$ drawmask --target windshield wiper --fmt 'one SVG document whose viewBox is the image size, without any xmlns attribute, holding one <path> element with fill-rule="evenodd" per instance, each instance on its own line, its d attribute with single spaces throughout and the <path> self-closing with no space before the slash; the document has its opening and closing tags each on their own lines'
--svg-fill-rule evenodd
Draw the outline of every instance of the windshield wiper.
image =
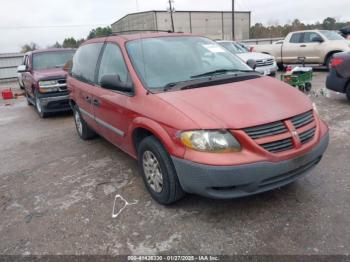
<svg viewBox="0 0 350 262">
<path fill-rule="evenodd" d="M 223 74 L 231 72 L 241 72 L 248 73 L 255 72 L 252 70 L 247 70 L 231 69 L 217 69 L 219 70 L 215 70 L 200 74 L 192 76 L 191 77 L 192 79 L 195 78 L 210 76 L 218 74 Z"/>
<path fill-rule="evenodd" d="M 193 81 L 194 80 L 185 80 L 187 81 L 172 82 L 167 84 L 163 87 L 163 91 L 166 92 L 170 90 L 175 87 L 177 87 L 181 85 L 182 86 L 186 85 L 185 83 Z"/>
</svg>

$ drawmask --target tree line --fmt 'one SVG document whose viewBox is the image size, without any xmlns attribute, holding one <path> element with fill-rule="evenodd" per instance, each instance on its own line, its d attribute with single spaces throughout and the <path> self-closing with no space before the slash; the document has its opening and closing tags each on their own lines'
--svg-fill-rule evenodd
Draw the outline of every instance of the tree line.
<svg viewBox="0 0 350 262">
<path fill-rule="evenodd" d="M 334 18 L 328 17 L 321 22 L 317 22 L 313 24 L 306 24 L 302 22 L 298 19 L 284 25 L 280 25 L 277 23 L 274 25 L 266 26 L 261 23 L 257 23 L 251 27 L 250 34 L 250 38 L 254 39 L 259 38 L 285 37 L 289 33 L 294 31 L 319 29 L 320 30 L 339 30 L 344 27 L 350 26 L 350 22 L 339 22 Z"/>
<path fill-rule="evenodd" d="M 346 26 L 350 26 L 350 22 L 338 22 L 335 18 L 327 17 L 322 23 L 318 22 L 311 24 L 306 24 L 297 19 L 291 22 L 284 25 L 279 25 L 276 21 L 275 25 L 266 26 L 261 23 L 257 23 L 251 27 L 250 32 L 250 39 L 260 38 L 285 37 L 289 33 L 293 31 L 304 30 L 321 29 L 328 30 L 338 30 Z M 62 43 L 57 42 L 49 47 L 54 48 L 77 48 L 80 44 L 86 40 L 101 36 L 107 36 L 112 34 L 112 28 L 108 26 L 109 27 L 99 27 L 91 30 L 88 35 L 86 39 L 76 39 L 72 37 L 65 38 Z M 31 43 L 23 46 L 21 52 L 25 53 L 26 52 L 35 50 L 40 47 L 35 43 Z"/>
<path fill-rule="evenodd" d="M 80 46 L 80 44 L 89 39 L 102 36 L 107 36 L 112 34 L 112 28 L 108 26 L 109 27 L 99 27 L 91 30 L 86 38 L 78 39 L 73 38 L 75 37 L 69 37 L 64 39 L 62 43 L 61 43 L 57 41 L 55 44 L 48 46 L 48 48 L 76 48 Z M 26 44 L 21 48 L 21 52 L 24 53 L 31 51 L 33 51 L 39 49 L 39 48 L 38 44 L 31 42 L 33 43 Z"/>
</svg>

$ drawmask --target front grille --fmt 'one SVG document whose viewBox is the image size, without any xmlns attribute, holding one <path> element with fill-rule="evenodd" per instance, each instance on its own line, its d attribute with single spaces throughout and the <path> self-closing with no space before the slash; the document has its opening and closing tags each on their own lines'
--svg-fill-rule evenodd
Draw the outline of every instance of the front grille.
<svg viewBox="0 0 350 262">
<path fill-rule="evenodd" d="M 312 140 L 315 135 L 316 129 L 317 128 L 313 128 L 305 132 L 300 134 L 299 136 L 302 144 L 304 144 Z"/>
<path fill-rule="evenodd" d="M 274 153 L 278 153 L 290 150 L 294 148 L 298 141 L 293 142 L 294 131 L 296 130 L 298 136 L 302 145 L 307 143 L 311 141 L 314 137 L 316 133 L 316 125 L 313 113 L 313 111 L 308 111 L 308 112 L 298 115 L 292 118 L 263 125 L 247 128 L 243 130 L 250 138 L 254 140 L 264 149 L 269 152 Z M 290 130 L 287 128 L 288 124 L 285 122 L 289 122 L 289 127 L 291 122 L 294 128 L 290 128 Z M 277 136 L 275 135 L 282 135 L 283 133 L 282 139 Z M 309 129 L 305 130 L 309 124 L 311 124 Z"/>
<path fill-rule="evenodd" d="M 273 123 L 255 127 L 249 128 L 244 129 L 244 130 L 251 138 L 256 139 L 274 135 L 276 135 L 284 133 L 288 131 L 285 125 L 282 121 L 278 121 Z"/>
<path fill-rule="evenodd" d="M 264 144 L 261 144 L 262 147 L 266 150 L 270 152 L 275 153 L 286 151 L 291 149 L 294 147 L 292 138 L 287 138 L 289 139 L 285 139 L 277 141 Z"/>
<path fill-rule="evenodd" d="M 266 59 L 264 60 L 257 60 L 256 62 L 256 66 L 259 67 L 265 66 L 269 66 L 273 65 L 275 61 L 273 60 L 275 59 Z"/>
<path fill-rule="evenodd" d="M 293 117 L 291 120 L 295 128 L 300 128 L 314 121 L 313 113 L 314 112 L 310 111 L 303 114 Z"/>
</svg>

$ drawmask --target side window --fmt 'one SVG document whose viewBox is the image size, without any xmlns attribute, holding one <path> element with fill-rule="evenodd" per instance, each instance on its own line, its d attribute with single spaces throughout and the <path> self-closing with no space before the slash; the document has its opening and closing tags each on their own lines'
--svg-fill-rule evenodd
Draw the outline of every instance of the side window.
<svg viewBox="0 0 350 262">
<path fill-rule="evenodd" d="M 302 33 L 294 33 L 291 38 L 290 41 L 290 43 L 301 43 L 302 41 L 301 42 L 302 38 Z"/>
<path fill-rule="evenodd" d="M 98 84 L 99 82 L 99 85 L 101 80 L 104 75 L 112 74 L 116 75 L 117 73 L 119 76 L 121 81 L 125 83 L 128 81 L 128 71 L 121 51 L 119 47 L 115 44 L 106 44 L 103 55 L 101 60 L 98 77 Z"/>
<path fill-rule="evenodd" d="M 306 43 L 310 43 L 315 42 L 314 39 L 315 38 L 321 37 L 318 33 L 312 32 L 307 32 L 306 34 L 305 32 L 304 41 L 302 42 Z"/>
<path fill-rule="evenodd" d="M 95 82 L 95 75 L 97 63 L 103 44 L 104 43 L 96 43 L 92 44 L 88 44 L 83 46 L 79 48 L 74 56 L 73 61 L 72 71 L 71 72 L 72 76 L 86 82 L 93 83 Z"/>
</svg>

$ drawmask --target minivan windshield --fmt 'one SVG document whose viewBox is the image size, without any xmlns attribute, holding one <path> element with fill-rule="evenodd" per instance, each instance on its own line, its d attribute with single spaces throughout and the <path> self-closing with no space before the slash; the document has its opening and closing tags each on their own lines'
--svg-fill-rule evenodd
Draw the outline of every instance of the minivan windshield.
<svg viewBox="0 0 350 262">
<path fill-rule="evenodd" d="M 327 39 L 332 41 L 333 40 L 344 40 L 344 38 L 338 33 L 334 31 L 322 30 L 320 31 Z"/>
<path fill-rule="evenodd" d="M 163 37 L 134 40 L 127 43 L 127 51 L 132 61 L 133 65 L 146 88 L 153 90 L 161 90 L 167 85 L 181 82 L 190 81 L 198 77 L 206 77 L 214 75 L 225 75 L 240 72 L 253 71 L 240 59 L 215 42 L 207 38 L 202 37 L 182 36 L 177 37 Z"/>
<path fill-rule="evenodd" d="M 67 61 L 71 60 L 75 52 L 74 50 L 70 51 L 56 51 L 39 53 L 35 53 L 33 56 L 33 69 L 35 70 L 39 70 L 57 68 L 63 68 Z"/>
</svg>

